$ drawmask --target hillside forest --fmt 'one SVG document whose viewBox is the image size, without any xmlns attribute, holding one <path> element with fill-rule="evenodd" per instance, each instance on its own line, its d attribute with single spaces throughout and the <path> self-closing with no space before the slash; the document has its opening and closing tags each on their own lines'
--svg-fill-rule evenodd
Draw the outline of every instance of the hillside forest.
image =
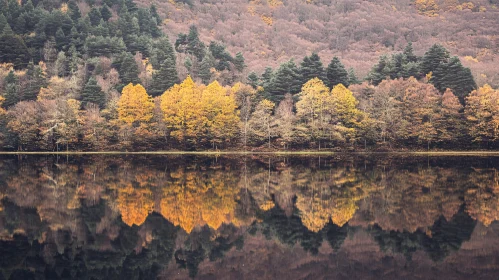
<svg viewBox="0 0 499 280">
<path fill-rule="evenodd" d="M 499 94 L 495 61 L 498 47 L 496 42 L 498 21 L 497 1 L 470 2 L 421 0 L 412 1 L 347 1 L 269 1 L 251 1 L 242 6 L 261 21 L 246 29 L 246 14 L 234 9 L 218 14 L 213 9 L 229 9 L 236 4 L 208 1 L 145 3 L 128 0 L 80 1 L 38 0 L 0 0 L 0 149 L 26 151 L 96 150 L 293 149 L 375 150 L 410 149 L 484 149 L 497 147 L 499 135 Z M 338 16 L 363 11 L 372 5 L 374 13 L 389 2 L 394 2 L 391 12 L 399 17 L 408 13 L 405 33 L 397 26 L 391 34 L 385 26 L 378 25 L 384 36 L 374 30 L 360 30 L 364 23 L 349 31 L 347 27 L 331 26 L 323 30 L 335 30 L 336 42 L 324 45 L 317 32 L 310 31 L 301 39 L 314 44 L 294 51 L 288 50 L 296 39 L 294 32 L 288 32 L 290 47 L 285 41 L 275 42 L 288 31 L 279 31 L 280 35 L 268 40 L 251 34 L 253 29 L 264 23 L 261 36 L 272 34 L 282 27 L 279 18 L 285 10 L 293 10 L 299 26 L 310 27 L 312 13 L 320 9 L 328 12 L 316 14 L 317 28 Z M 477 18 L 475 33 L 449 44 L 465 32 L 449 23 L 440 32 L 424 37 L 432 21 L 456 18 L 455 24 L 465 21 L 471 14 Z M 241 30 L 232 31 L 235 39 L 247 33 L 247 39 L 267 42 L 260 47 L 271 47 L 273 55 L 263 55 L 265 51 L 254 49 L 254 42 L 237 41 L 240 47 L 219 32 L 237 27 Z M 472 39 L 478 53 L 461 53 Z M 354 49 L 358 60 L 370 64 L 368 69 L 351 58 Z M 264 7 L 270 7 L 271 14 L 258 16 Z M 417 20 L 426 24 L 419 29 L 413 26 Z M 211 14 L 216 24 L 211 25 L 206 14 Z M 181 15 L 198 20 L 178 19 Z M 377 52 L 376 60 L 368 57 Z M 238 24 L 230 23 L 240 17 Z M 255 57 L 257 51 L 264 57 Z M 205 33 L 211 27 L 210 36 Z"/>
</svg>

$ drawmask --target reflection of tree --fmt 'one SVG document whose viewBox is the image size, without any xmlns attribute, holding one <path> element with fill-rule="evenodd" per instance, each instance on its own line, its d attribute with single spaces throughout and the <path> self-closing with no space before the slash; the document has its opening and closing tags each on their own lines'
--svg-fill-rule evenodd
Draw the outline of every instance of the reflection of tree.
<svg viewBox="0 0 499 280">
<path fill-rule="evenodd" d="M 146 188 L 136 188 L 132 187 L 132 184 L 129 184 L 124 187 L 118 188 L 118 198 L 117 200 L 118 208 L 121 214 L 123 222 L 124 222 L 129 226 L 135 225 L 140 226 L 146 219 L 149 214 L 153 211 L 153 207 L 154 203 L 152 198 L 152 194 L 150 190 Z"/>
<path fill-rule="evenodd" d="M 431 259 L 435 261 L 441 261 L 453 252 L 458 251 L 462 243 L 469 240 L 476 224 L 462 209 L 448 221 L 442 217 L 436 220 L 427 232 L 420 229 L 414 232 L 402 231 L 385 231 L 377 225 L 371 227 L 370 232 L 378 243 L 383 251 L 390 250 L 396 253 L 402 253 L 406 258 L 411 259 L 413 253 L 421 249 L 427 252 Z"/>
<path fill-rule="evenodd" d="M 180 168 L 170 173 L 170 178 L 167 182 L 161 202 L 161 212 L 163 216 L 174 224 L 179 226 L 189 233 L 197 226 L 201 226 L 205 224 L 214 229 L 218 229 L 222 224 L 226 223 L 237 222 L 235 215 L 239 191 L 236 186 L 237 176 L 229 170 L 215 170 L 199 172 Z"/>
<path fill-rule="evenodd" d="M 485 226 L 489 226 L 494 221 L 499 220 L 499 174 L 496 168 L 492 169 L 475 169 L 473 173 L 468 177 L 474 187 L 467 190 L 465 195 L 465 199 L 467 207 L 467 211 L 473 218 L 482 222 Z"/>
</svg>

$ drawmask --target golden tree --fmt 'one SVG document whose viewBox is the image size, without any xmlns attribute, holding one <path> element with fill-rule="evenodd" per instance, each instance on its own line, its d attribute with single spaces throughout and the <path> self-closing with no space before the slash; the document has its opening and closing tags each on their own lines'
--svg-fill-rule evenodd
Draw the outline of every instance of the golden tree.
<svg viewBox="0 0 499 280">
<path fill-rule="evenodd" d="M 153 112 L 154 106 L 152 99 L 147 93 L 144 87 L 140 84 L 134 85 L 131 83 L 126 86 L 122 89 L 122 94 L 118 102 L 118 113 L 119 119 L 129 125 L 130 125 L 136 122 L 146 122 L 150 121 L 153 116 Z"/>
<path fill-rule="evenodd" d="M 494 91 L 489 85 L 485 85 L 474 91 L 466 98 L 465 116 L 468 122 L 468 134 L 472 137 L 474 142 L 488 142 L 497 139 L 499 135 L 498 131 L 499 127 L 499 91 Z"/>
</svg>

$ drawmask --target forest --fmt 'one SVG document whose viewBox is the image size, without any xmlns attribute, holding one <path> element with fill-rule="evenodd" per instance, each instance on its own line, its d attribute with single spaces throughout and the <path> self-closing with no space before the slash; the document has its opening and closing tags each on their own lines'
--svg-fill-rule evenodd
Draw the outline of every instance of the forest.
<svg viewBox="0 0 499 280">
<path fill-rule="evenodd" d="M 367 73 L 344 65 L 341 56 L 333 56 L 330 61 L 323 60 L 318 52 L 305 50 L 305 57 L 290 58 L 273 67 L 275 60 L 270 59 L 268 66 L 260 71 L 244 55 L 244 49 L 234 54 L 223 40 L 204 41 L 197 25 L 189 25 L 185 32 L 171 34 L 164 8 L 136 3 L 132 0 L 76 1 L 29 1 L 0 0 L 0 144 L 2 150 L 24 151 L 181 150 L 230 149 L 272 150 L 325 149 L 338 151 L 412 149 L 485 149 L 497 147 L 499 135 L 499 90 L 486 83 L 463 62 L 460 57 L 438 42 L 430 46 L 419 56 L 410 38 L 401 50 L 379 56 Z M 417 0 L 412 8 L 421 17 L 435 17 L 437 9 L 428 1 Z M 197 3 L 174 3 L 190 8 Z M 473 6 L 472 11 L 487 13 L 482 8 Z M 472 7 L 460 4 L 457 11 Z"/>
</svg>

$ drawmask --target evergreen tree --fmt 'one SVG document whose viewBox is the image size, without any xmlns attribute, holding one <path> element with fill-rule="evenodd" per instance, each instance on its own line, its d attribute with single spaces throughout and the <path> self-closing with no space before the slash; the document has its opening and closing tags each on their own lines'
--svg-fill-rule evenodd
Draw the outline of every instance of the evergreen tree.
<svg viewBox="0 0 499 280">
<path fill-rule="evenodd" d="M 68 4 L 69 12 L 71 19 L 75 22 L 77 22 L 81 17 L 81 13 L 79 8 L 75 1 L 69 1 Z"/>
<path fill-rule="evenodd" d="M 160 69 L 153 74 L 152 87 L 151 94 L 153 97 L 158 96 L 178 82 L 178 77 L 175 63 L 170 56 L 166 56 L 166 58 L 161 65 Z"/>
<path fill-rule="evenodd" d="M 104 108 L 106 101 L 105 94 L 103 93 L 101 88 L 94 77 L 91 77 L 85 85 L 82 92 L 82 103 L 85 107 L 88 103 L 93 103 L 97 105 L 101 108 Z"/>
<path fill-rule="evenodd" d="M 0 14 L 0 30 L 2 30 L 3 32 L 4 29 L 8 24 L 7 20 L 3 13 L 1 11 Z"/>
<path fill-rule="evenodd" d="M 274 74 L 272 68 L 268 67 L 267 66 L 263 74 L 262 75 L 261 80 L 260 78 L 261 84 L 259 84 L 263 87 L 266 92 L 270 92 L 271 90 L 272 85 L 272 81 Z"/>
<path fill-rule="evenodd" d="M 168 36 L 163 36 L 165 37 L 162 37 L 154 43 L 153 44 L 153 51 L 151 59 L 151 63 L 153 67 L 153 68 L 158 69 L 160 68 L 162 63 L 168 57 L 176 63 L 176 59 L 175 52 L 169 40 Z"/>
<path fill-rule="evenodd" d="M 405 48 L 403 52 L 403 56 L 404 55 L 407 62 L 416 62 L 420 59 L 414 54 L 414 48 L 413 50 L 412 42 L 409 42 L 407 46 Z"/>
<path fill-rule="evenodd" d="M 295 94 L 299 92 L 301 87 L 298 77 L 299 77 L 298 70 L 293 60 L 291 60 L 282 64 L 281 64 L 273 76 L 271 88 L 267 92 L 271 94 L 268 96 L 270 100 L 276 103 L 276 104 L 282 100 L 287 93 Z"/>
<path fill-rule="evenodd" d="M 348 87 L 350 83 L 349 79 L 348 74 L 344 66 L 341 62 L 338 57 L 334 57 L 328 66 L 326 70 L 326 75 L 327 79 L 326 82 L 328 87 L 332 88 L 338 84 L 342 84 L 346 87 Z"/>
<path fill-rule="evenodd" d="M 55 36 L 56 47 L 58 51 L 64 50 L 66 49 L 69 42 L 69 41 L 66 37 L 62 28 L 59 28 L 56 33 Z"/>
<path fill-rule="evenodd" d="M 435 44 L 425 53 L 422 59 L 421 64 L 421 72 L 424 76 L 425 75 L 436 70 L 440 65 L 440 64 L 445 63 L 447 62 L 450 56 L 448 51 L 442 46 L 437 44 Z"/>
<path fill-rule="evenodd" d="M 131 83 L 136 84 L 140 83 L 139 74 L 139 70 L 134 58 L 131 54 L 127 53 L 123 53 L 121 57 L 121 64 L 119 68 L 119 72 L 120 76 L 123 86 L 128 84 Z"/>
<path fill-rule="evenodd" d="M 219 63 L 216 63 L 215 67 L 218 71 L 222 71 L 227 70 L 230 68 L 230 64 L 233 60 L 232 56 L 228 53 L 225 46 L 221 44 L 212 41 L 209 46 L 209 50 L 215 59 Z"/>
<path fill-rule="evenodd" d="M 373 85 L 378 85 L 382 81 L 388 77 L 390 76 L 391 71 L 391 67 L 390 62 L 387 56 L 383 55 L 384 56 L 381 56 L 377 64 L 373 66 L 366 79 L 366 80 L 370 81 Z"/>
<path fill-rule="evenodd" d="M 354 69 L 352 68 L 350 68 L 348 72 L 348 76 L 349 82 L 350 85 L 359 84 L 361 83 L 359 79 L 357 77 Z"/>
<path fill-rule="evenodd" d="M 110 10 L 108 5 L 105 3 L 104 3 L 101 8 L 100 11 L 101 16 L 104 21 L 108 21 L 112 16 L 112 14 Z"/>
<path fill-rule="evenodd" d="M 32 60 L 28 65 L 26 73 L 26 83 L 23 89 L 23 101 L 36 100 L 39 92 L 42 87 L 47 87 L 47 81 L 44 73 L 42 69 L 39 65 L 34 65 Z"/>
<path fill-rule="evenodd" d="M 255 90 L 256 89 L 259 83 L 259 79 L 258 75 L 254 72 L 251 72 L 248 76 L 247 78 L 248 84 L 252 86 Z"/>
<path fill-rule="evenodd" d="M 88 14 L 88 16 L 90 20 L 92 26 L 97 26 L 102 18 L 102 16 L 100 10 L 96 7 L 94 5 Z"/>
<path fill-rule="evenodd" d="M 205 47 L 204 43 L 200 41 L 199 36 L 198 30 L 197 30 L 196 26 L 192 25 L 191 27 L 190 25 L 189 33 L 186 38 L 187 39 L 187 43 L 186 52 L 193 55 L 199 59 L 197 60 L 202 60 L 205 54 Z"/>
<path fill-rule="evenodd" d="M 471 92 L 477 88 L 476 82 L 475 82 L 470 69 L 463 67 L 458 57 L 451 57 L 448 63 L 444 63 L 440 64 L 434 72 L 430 81 L 432 82 L 439 91 L 444 92 L 447 88 L 451 89 L 455 96 L 459 98 L 460 101 L 463 105 L 465 99 Z"/>
<path fill-rule="evenodd" d="M 153 4 L 151 4 L 150 9 L 150 13 L 152 17 L 156 19 L 156 23 L 159 25 L 161 22 L 161 18 L 158 13 L 157 10 L 156 6 Z"/>
<path fill-rule="evenodd" d="M 30 55 L 27 47 L 23 39 L 19 36 L 14 34 L 9 24 L 6 24 L 0 36 L 0 63 L 13 63 L 16 68 L 21 68 L 26 66 L 30 59 Z"/>
<path fill-rule="evenodd" d="M 13 71 L 10 71 L 8 75 L 5 77 L 4 82 L 4 96 L 5 100 L 3 104 L 4 107 L 7 108 L 12 106 L 16 104 L 20 101 L 19 92 L 18 80 Z"/>
<path fill-rule="evenodd" d="M 238 52 L 235 57 L 234 60 L 233 64 L 237 71 L 242 72 L 246 66 L 244 57 L 243 56 L 241 52 Z"/>
<path fill-rule="evenodd" d="M 202 79 L 203 83 L 207 84 L 210 82 L 212 75 L 211 69 L 215 66 L 215 60 L 211 52 L 207 52 L 200 64 L 199 72 L 198 76 Z"/>
<path fill-rule="evenodd" d="M 301 83 L 302 85 L 306 83 L 308 81 L 314 78 L 318 78 L 323 81 L 326 79 L 323 65 L 318 54 L 314 53 L 313 53 L 308 57 L 304 57 L 304 58 L 300 66 L 300 76 Z"/>
</svg>

